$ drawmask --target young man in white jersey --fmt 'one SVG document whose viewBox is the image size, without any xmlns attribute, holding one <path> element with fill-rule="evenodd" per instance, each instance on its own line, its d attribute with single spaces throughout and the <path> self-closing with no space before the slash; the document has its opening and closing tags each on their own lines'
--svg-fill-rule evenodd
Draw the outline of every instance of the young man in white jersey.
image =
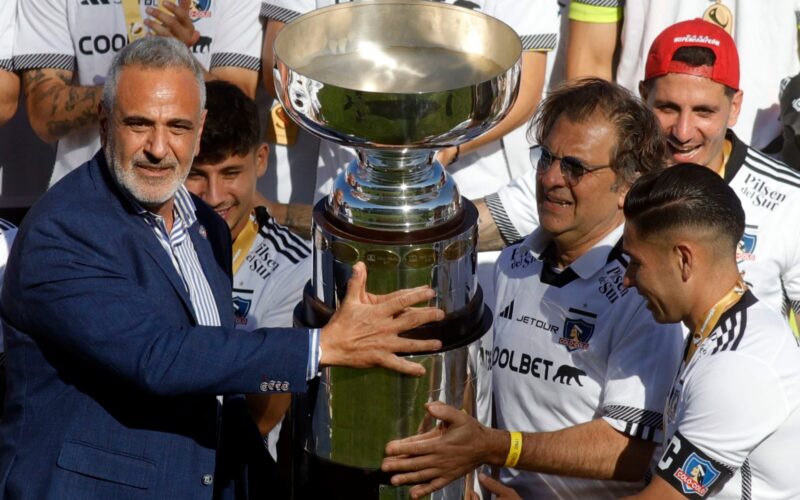
<svg viewBox="0 0 800 500">
<path fill-rule="evenodd" d="M 731 37 L 716 25 L 697 19 L 676 24 L 663 31 L 655 40 L 648 54 L 644 80 L 640 87 L 640 93 L 655 113 L 665 134 L 671 164 L 689 161 L 706 166 L 719 174 L 734 190 L 740 198 L 746 214 L 746 226 L 738 257 L 740 267 L 745 273 L 745 279 L 759 298 L 774 309 L 788 314 L 790 310 L 800 313 L 800 278 L 794 277 L 792 270 L 800 266 L 800 235 L 795 231 L 786 231 L 781 223 L 776 224 L 773 219 L 796 220 L 800 219 L 800 203 L 789 203 L 792 198 L 800 196 L 800 173 L 743 143 L 730 129 L 737 122 L 744 94 L 739 88 L 739 61 L 737 49 Z M 489 205 L 498 227 L 506 240 L 513 240 L 520 231 L 532 230 L 537 224 L 537 215 L 527 202 L 535 192 L 532 178 L 520 178 L 516 182 L 499 191 Z M 781 246 L 763 244 L 765 240 L 781 239 Z"/>
<path fill-rule="evenodd" d="M 635 499 L 723 498 L 727 499 L 800 498 L 800 483 L 797 478 L 800 449 L 795 445 L 800 439 L 800 347 L 782 317 L 759 301 L 748 289 L 737 267 L 738 245 L 745 228 L 745 214 L 736 193 L 708 169 L 692 164 L 681 164 L 660 173 L 645 175 L 632 186 L 623 206 L 626 219 L 623 250 L 631 256 L 624 285 L 635 287 L 645 297 L 656 320 L 662 323 L 682 322 L 690 332 L 680 369 L 676 375 L 665 412 L 665 437 L 663 454 L 657 464 L 655 478 Z"/>
<path fill-rule="evenodd" d="M 255 183 L 267 168 L 268 146 L 261 141 L 257 104 L 236 86 L 224 81 L 207 82 L 206 117 L 199 154 L 195 159 L 185 183 L 187 188 L 213 208 L 228 223 L 233 240 L 233 302 L 236 328 L 249 331 L 266 327 L 292 327 L 293 311 L 302 298 L 302 290 L 312 273 L 310 244 L 275 222 L 266 208 L 260 202 Z M 248 404 L 273 459 L 277 460 L 276 446 L 283 417 L 291 401 L 290 394 L 248 395 Z"/>
<path fill-rule="evenodd" d="M 50 181 L 51 186 L 65 175 L 92 157 L 100 148 L 97 114 L 103 83 L 114 55 L 136 37 L 149 33 L 175 37 L 191 48 L 195 57 L 202 65 L 207 79 L 222 78 L 237 84 L 252 96 L 255 92 L 260 62 L 261 27 L 258 18 L 259 0 L 166 0 L 142 2 L 135 0 L 98 1 L 94 0 L 18 0 L 18 19 L 14 49 L 14 70 L 21 72 L 27 110 L 32 127 L 39 137 L 46 142 L 58 142 L 56 161 Z"/>
<path fill-rule="evenodd" d="M 430 492 L 484 463 L 502 467 L 501 479 L 525 498 L 613 498 L 638 491 L 656 445 L 662 441 L 662 413 L 671 378 L 678 366 L 683 337 L 677 325 L 656 325 L 641 296 L 621 285 L 627 264 L 620 249 L 623 225 L 622 205 L 626 192 L 639 173 L 663 167 L 664 141 L 654 117 L 642 102 L 622 87 L 597 78 L 558 88 L 544 99 L 534 123 L 542 153 L 537 165 L 538 211 L 542 225 L 524 240 L 504 250 L 497 264 L 494 339 L 491 361 L 497 429 L 487 428 L 453 407 L 431 403 L 427 411 L 444 422 L 443 430 L 388 444 L 383 469 L 388 472 L 414 471 L 394 476 L 393 483 L 423 483 L 411 489 L 415 497 Z"/>
<path fill-rule="evenodd" d="M 614 0 L 571 0 L 569 7 L 569 32 L 566 62 L 568 78 L 595 76 L 612 80 L 635 92 L 644 70 L 648 48 L 659 33 L 673 23 L 702 17 L 723 27 L 734 39 L 741 55 L 742 77 L 741 87 L 747 95 L 735 128 L 737 135 L 753 146 L 763 148 L 781 133 L 778 119 L 779 85 L 782 78 L 796 74 L 800 68 L 797 52 L 797 27 L 796 14 L 800 5 L 794 0 L 772 0 L 767 8 L 758 2 L 747 0 L 726 0 L 716 3 L 712 0 L 644 0 L 634 1 Z"/>
</svg>

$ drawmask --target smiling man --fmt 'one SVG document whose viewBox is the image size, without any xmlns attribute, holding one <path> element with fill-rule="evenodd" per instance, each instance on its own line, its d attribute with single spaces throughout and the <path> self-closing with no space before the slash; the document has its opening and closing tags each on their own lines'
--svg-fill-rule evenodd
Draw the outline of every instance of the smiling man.
<svg viewBox="0 0 800 500">
<path fill-rule="evenodd" d="M 323 329 L 262 328 L 246 333 L 234 328 L 230 278 L 231 246 L 228 227 L 206 204 L 191 195 L 183 184 L 198 148 L 206 112 L 202 68 L 185 45 L 173 38 L 150 36 L 129 44 L 116 56 L 105 84 L 99 119 L 103 149 L 48 191 L 26 216 L 9 257 L 0 301 L 6 349 L 8 385 L 5 414 L 0 422 L 0 497 L 11 499 L 73 498 L 90 499 L 168 498 L 173 500 L 246 498 L 244 457 L 236 452 L 248 441 L 259 446 L 258 432 L 244 411 L 242 394 L 303 392 L 323 365 L 380 366 L 419 376 L 425 369 L 392 353 L 437 350 L 441 342 L 399 338 L 399 333 L 445 316 L 439 309 L 409 307 L 432 298 L 435 292 L 425 287 L 378 297 L 365 293 L 366 271 L 362 263 L 354 266 L 346 298 Z"/>
<path fill-rule="evenodd" d="M 407 471 L 392 478 L 394 483 L 424 483 L 411 489 L 416 499 L 484 463 L 503 468 L 499 478 L 525 498 L 615 498 L 639 489 L 656 445 L 662 441 L 662 414 L 670 382 L 678 366 L 683 335 L 677 325 L 656 325 L 641 296 L 621 284 L 628 263 L 620 252 L 623 229 L 622 205 L 629 186 L 640 173 L 663 168 L 664 141 L 652 113 L 626 89 L 602 80 L 590 79 L 556 89 L 541 104 L 534 123 L 541 154 L 535 164 L 537 191 L 535 202 L 541 224 L 531 235 L 502 251 L 496 271 L 497 315 L 494 327 L 494 347 L 491 355 L 493 393 L 498 429 L 487 428 L 455 408 L 436 403 L 427 408 L 433 416 L 444 421 L 443 430 L 388 444 L 383 469 L 389 472 Z"/>
<path fill-rule="evenodd" d="M 665 413 L 665 444 L 652 481 L 635 499 L 669 500 L 687 498 L 799 498 L 800 490 L 797 474 L 800 450 L 795 444 L 800 440 L 800 347 L 779 314 L 765 306 L 743 283 L 736 262 L 737 246 L 746 225 L 742 204 L 731 188 L 709 170 L 694 164 L 681 164 L 660 173 L 643 176 L 632 187 L 623 205 L 625 215 L 624 250 L 631 256 L 624 284 L 638 288 L 659 323 L 682 321 L 692 334 L 687 340 L 683 363 L 674 381 Z"/>
</svg>

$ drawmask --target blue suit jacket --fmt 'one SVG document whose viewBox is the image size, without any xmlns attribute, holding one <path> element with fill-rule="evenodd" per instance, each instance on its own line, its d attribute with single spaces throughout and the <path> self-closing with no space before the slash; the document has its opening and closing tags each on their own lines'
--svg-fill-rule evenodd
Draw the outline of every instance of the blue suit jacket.
<svg viewBox="0 0 800 500">
<path fill-rule="evenodd" d="M 150 227 L 136 213 L 111 176 L 101 153 L 54 186 L 27 215 L 11 253 L 0 304 L 5 325 L 8 377 L 6 409 L 0 428 L 0 499 L 173 499 L 231 498 L 241 455 L 231 446 L 221 459 L 216 450 L 234 445 L 232 432 L 258 440 L 253 424 L 245 418 L 240 400 L 229 399 L 224 406 L 224 426 L 218 421 L 217 394 L 260 393 L 270 388 L 305 391 L 308 348 L 308 333 L 292 329 L 234 330 L 230 278 L 230 244 L 223 221 L 198 199 L 198 221 L 189 228 L 190 235 L 216 300 L 224 327 L 198 326 L 184 285 Z"/>
</svg>

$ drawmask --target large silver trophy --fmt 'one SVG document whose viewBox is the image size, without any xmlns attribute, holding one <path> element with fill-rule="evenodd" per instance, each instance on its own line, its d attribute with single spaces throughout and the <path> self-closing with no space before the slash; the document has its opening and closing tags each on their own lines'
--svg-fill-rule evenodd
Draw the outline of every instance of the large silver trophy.
<svg viewBox="0 0 800 500">
<path fill-rule="evenodd" d="M 423 0 L 373 0 L 338 5 L 313 11 L 288 24 L 274 41 L 277 94 L 288 115 L 301 126 L 325 140 L 356 148 L 357 156 L 335 180 L 331 194 L 314 208 L 314 272 L 295 316 L 298 325 L 323 326 L 343 299 L 353 263 L 364 260 L 368 268 L 368 291 L 381 294 L 426 283 L 436 290 L 435 305 L 445 310 L 446 319 L 405 333 L 411 338 L 440 338 L 444 346 L 441 352 L 408 356 L 426 367 L 427 375 L 418 379 L 379 369 L 325 368 L 312 405 L 309 428 L 303 442 L 312 463 L 308 480 L 318 491 L 299 495 L 306 498 L 324 492 L 326 498 L 408 498 L 407 489 L 393 487 L 379 470 L 386 442 L 428 430 L 437 424 L 426 417 L 424 402 L 439 400 L 476 414 L 478 402 L 489 398 L 488 364 L 480 359 L 481 339 L 491 324 L 491 312 L 485 307 L 476 275 L 477 211 L 472 203 L 461 197 L 455 184 L 433 157 L 437 149 L 463 143 L 485 132 L 505 116 L 517 98 L 522 44 L 514 31 L 496 19 L 467 9 Z M 466 481 L 458 481 L 433 496 L 437 498 L 463 498 Z"/>
</svg>

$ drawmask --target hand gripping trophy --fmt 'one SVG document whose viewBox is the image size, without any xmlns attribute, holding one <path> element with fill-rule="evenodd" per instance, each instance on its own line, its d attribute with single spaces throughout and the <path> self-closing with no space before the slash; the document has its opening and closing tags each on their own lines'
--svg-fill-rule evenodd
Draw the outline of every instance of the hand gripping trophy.
<svg viewBox="0 0 800 500">
<path fill-rule="evenodd" d="M 444 345 L 440 352 L 408 356 L 426 367 L 426 376 L 417 378 L 378 369 L 326 368 L 309 405 L 307 428 L 302 436 L 307 456 L 307 481 L 329 498 L 408 499 L 407 489 L 393 487 L 379 470 L 386 442 L 429 430 L 437 423 L 426 418 L 424 403 L 436 400 L 452 404 L 473 415 L 490 399 L 488 359 L 481 356 L 481 340 L 493 321 L 476 278 L 477 209 L 465 199 L 434 157 L 436 150 L 469 141 L 498 123 L 514 105 L 519 85 L 521 43 L 516 33 L 504 23 L 476 11 L 425 0 L 371 0 L 331 6 L 305 14 L 287 25 L 274 41 L 276 93 L 290 118 L 322 139 L 356 148 L 357 156 L 335 180 L 331 194 L 316 205 L 313 217 L 314 271 L 294 318 L 299 325 L 318 327 L 325 324 L 344 296 L 353 263 L 364 261 L 368 268 L 367 291 L 377 294 L 427 284 L 437 291 L 435 303 L 447 313 L 446 319 L 405 333 L 412 338 L 439 338 Z M 434 494 L 434 498 L 464 498 L 466 478 Z"/>
</svg>

